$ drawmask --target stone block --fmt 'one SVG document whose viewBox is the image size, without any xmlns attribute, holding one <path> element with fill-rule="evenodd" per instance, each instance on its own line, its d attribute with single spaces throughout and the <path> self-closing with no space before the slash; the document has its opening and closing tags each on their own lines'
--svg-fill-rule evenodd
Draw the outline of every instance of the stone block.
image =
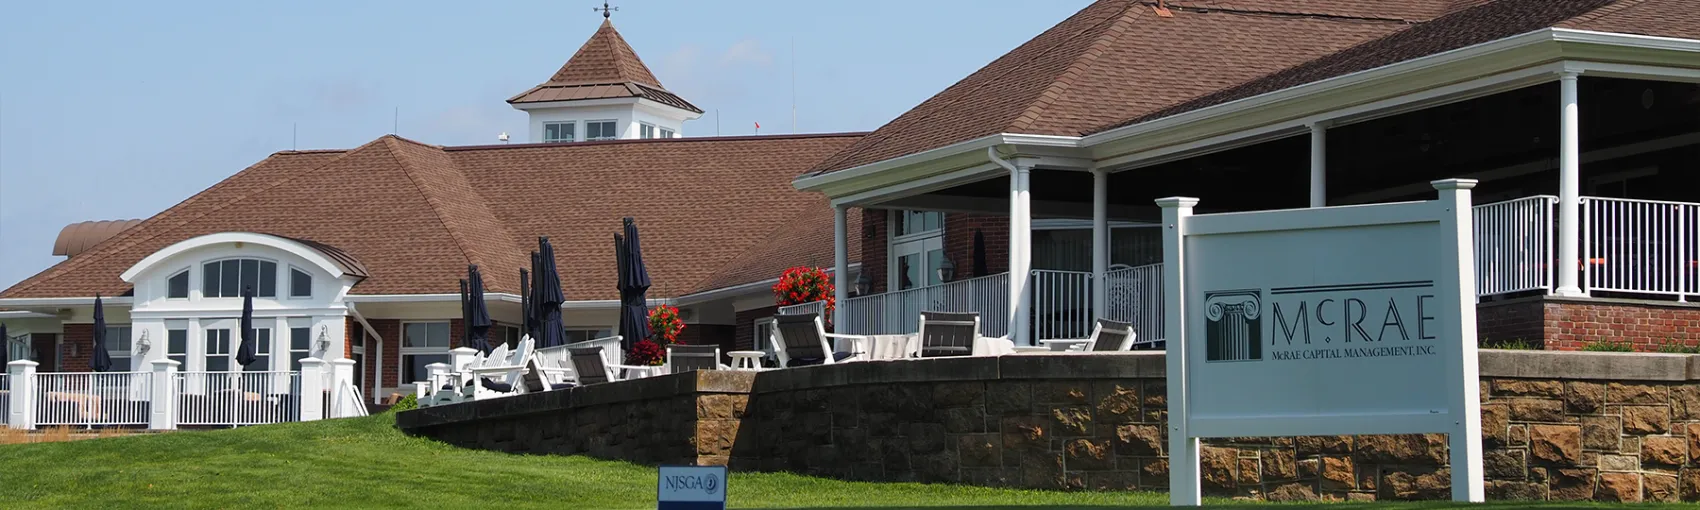
<svg viewBox="0 0 1700 510">
<path fill-rule="evenodd" d="M 1139 471 L 1108 471 L 1087 473 L 1086 480 L 1088 489 L 1096 491 L 1134 491 L 1139 489 Z"/>
<path fill-rule="evenodd" d="M 1070 471 L 1102 471 L 1114 469 L 1116 464 L 1114 454 L 1109 441 L 1105 440 L 1072 439 L 1067 441 L 1064 446 L 1066 468 Z"/>
<path fill-rule="evenodd" d="M 1700 469 L 1684 469 L 1680 477 L 1680 500 L 1690 502 L 1700 501 Z"/>
<path fill-rule="evenodd" d="M 1680 384 L 1670 388 L 1670 403 L 1672 407 L 1673 419 L 1681 421 L 1700 421 L 1700 384 Z"/>
<path fill-rule="evenodd" d="M 1627 455 L 1637 455 L 1641 450 L 1641 437 L 1620 437 L 1620 444 L 1619 453 Z"/>
<path fill-rule="evenodd" d="M 1166 490 L 1169 484 L 1169 471 L 1167 459 L 1163 458 L 1144 459 L 1140 466 L 1140 482 L 1142 487 L 1149 489 L 1155 489 Z"/>
<path fill-rule="evenodd" d="M 1332 456 L 1325 456 L 1320 459 L 1321 471 L 1320 476 L 1322 491 L 1342 491 L 1356 488 L 1357 477 L 1352 458 L 1347 456 Z"/>
<path fill-rule="evenodd" d="M 696 418 L 706 420 L 723 420 L 742 419 L 743 415 L 738 410 L 743 407 L 742 402 L 747 400 L 746 395 L 713 394 L 697 396 L 696 401 Z"/>
<path fill-rule="evenodd" d="M 1353 438 L 1349 436 L 1305 436 L 1294 439 L 1299 457 L 1307 457 L 1319 454 L 1342 454 L 1351 452 Z"/>
<path fill-rule="evenodd" d="M 1379 435 L 1359 436 L 1355 438 L 1355 457 L 1361 461 L 1378 464 L 1430 465 L 1435 466 L 1443 465 L 1446 461 L 1446 443 L 1444 435 L 1404 434 L 1402 435 Z"/>
<path fill-rule="evenodd" d="M 1166 408 L 1166 379 L 1158 378 L 1144 380 L 1142 393 L 1144 401 L 1144 405 L 1148 408 L 1153 407 Z"/>
<path fill-rule="evenodd" d="M 1050 448 L 1049 420 L 1028 416 L 1005 417 L 1002 421 L 1001 430 L 1003 446 L 1006 451 L 1044 451 Z"/>
<path fill-rule="evenodd" d="M 933 387 L 933 403 L 940 408 L 969 407 L 979 407 L 983 405 L 986 392 L 986 384 L 981 382 L 947 382 L 938 384 Z"/>
<path fill-rule="evenodd" d="M 1346 493 L 1346 501 L 1352 503 L 1372 503 L 1376 501 L 1377 497 L 1375 493 L 1356 492 Z"/>
<path fill-rule="evenodd" d="M 1640 459 L 1632 455 L 1599 455 L 1597 462 L 1598 467 L 1603 471 L 1629 471 L 1631 472 L 1640 470 Z"/>
<path fill-rule="evenodd" d="M 1555 423 L 1565 421 L 1564 405 L 1560 400 L 1540 399 L 1519 398 L 1505 400 L 1511 412 L 1511 420 L 1521 422 L 1542 422 Z"/>
<path fill-rule="evenodd" d="M 1640 462 L 1649 469 L 1660 468 L 1673 471 L 1687 462 L 1689 457 L 1688 441 L 1681 437 L 1659 436 L 1648 436 L 1641 439 Z"/>
<path fill-rule="evenodd" d="M 1549 496 L 1551 500 L 1562 501 L 1584 501 L 1594 499 L 1597 471 L 1593 469 L 1555 469 L 1548 471 L 1550 478 L 1549 485 L 1550 489 Z"/>
<path fill-rule="evenodd" d="M 948 437 L 942 424 L 926 423 L 910 423 L 908 429 L 908 436 L 909 446 L 912 452 L 917 455 L 938 453 L 945 450 L 948 443 Z"/>
<path fill-rule="evenodd" d="M 1270 490 L 1265 496 L 1265 500 L 1273 502 L 1317 502 L 1322 500 L 1309 485 L 1301 483 L 1287 483 Z"/>
<path fill-rule="evenodd" d="M 732 420 L 706 420 L 697 422 L 696 435 L 696 455 L 730 455 L 732 447 L 740 426 L 740 422 Z"/>
<path fill-rule="evenodd" d="M 1089 404 L 1091 388 L 1090 382 L 1082 380 L 1065 380 L 1063 381 L 1044 381 L 1035 383 L 1033 387 L 1033 398 L 1035 404 Z"/>
<path fill-rule="evenodd" d="M 1095 393 L 1097 413 L 1095 417 L 1100 423 L 1113 423 L 1118 424 L 1140 422 L 1143 418 L 1140 396 L 1137 385 L 1116 383 L 1098 383 Z"/>
<path fill-rule="evenodd" d="M 1020 479 L 1020 470 L 1016 468 L 969 468 L 965 467 L 962 471 L 962 476 L 965 483 L 976 486 L 993 487 L 1006 487 L 1015 485 Z"/>
<path fill-rule="evenodd" d="M 1253 490 L 1261 484 L 1262 479 L 1259 462 L 1257 458 L 1247 458 L 1243 457 L 1238 460 L 1238 482 L 1239 486 L 1253 488 Z"/>
<path fill-rule="evenodd" d="M 1114 445 L 1117 453 L 1121 455 L 1138 456 L 1159 456 L 1163 450 L 1163 429 L 1157 425 L 1117 425 L 1115 429 L 1115 436 Z"/>
<path fill-rule="evenodd" d="M 1600 501 L 1627 502 L 1639 502 L 1642 496 L 1641 475 L 1637 473 L 1622 473 L 1612 472 L 1599 474 L 1599 485 L 1594 498 Z"/>
<path fill-rule="evenodd" d="M 1617 382 L 1610 382 L 1607 386 L 1607 394 L 1606 399 L 1608 404 L 1639 404 L 1648 405 L 1669 403 L 1669 391 L 1665 386 L 1654 384 L 1637 384 Z"/>
<path fill-rule="evenodd" d="M 1526 475 L 1526 452 L 1521 449 L 1487 449 L 1483 454 L 1484 476 L 1489 479 L 1504 480 L 1523 480 Z"/>
<path fill-rule="evenodd" d="M 1502 403 L 1481 404 L 1481 422 L 1484 447 L 1490 448 L 1510 445 L 1510 411 L 1507 405 Z"/>
<path fill-rule="evenodd" d="M 986 418 L 981 407 L 962 407 L 958 408 L 943 409 L 939 411 L 946 431 L 952 433 L 978 433 L 986 431 Z"/>
<path fill-rule="evenodd" d="M 914 456 L 914 467 L 918 481 L 929 483 L 960 483 L 960 463 L 956 452 L 949 450 Z"/>
<path fill-rule="evenodd" d="M 1606 391 L 1606 385 L 1602 383 L 1579 381 L 1569 381 L 1566 385 L 1566 390 L 1563 398 L 1567 412 L 1577 414 L 1591 414 L 1600 412 L 1604 406 Z"/>
<path fill-rule="evenodd" d="M 1001 381 L 987 384 L 987 389 L 984 395 L 986 412 L 995 415 L 1016 415 L 1030 413 L 1032 406 L 1032 396 L 1031 383 L 1025 382 L 1013 382 Z"/>
<path fill-rule="evenodd" d="M 1305 480 L 1315 479 L 1319 478 L 1321 470 L 1320 460 L 1315 458 L 1297 460 L 1297 466 L 1299 478 Z"/>
<path fill-rule="evenodd" d="M 1023 451 L 1018 454 L 1021 473 L 1020 483 L 1021 487 L 1037 489 L 1063 489 L 1064 482 L 1063 460 L 1061 454 L 1044 451 Z"/>
<path fill-rule="evenodd" d="M 1233 449 L 1203 446 L 1200 449 L 1200 476 L 1204 490 L 1219 493 L 1229 492 L 1237 486 L 1237 476 L 1235 472 L 1238 466 L 1236 453 Z"/>
<path fill-rule="evenodd" d="M 1510 426 L 1510 446 L 1517 447 L 1529 445 L 1529 437 L 1527 425 L 1518 424 Z"/>
<path fill-rule="evenodd" d="M 998 436 L 991 434 L 971 434 L 957 437 L 957 449 L 960 461 L 964 467 L 997 467 L 1001 465 L 1000 461 L 1002 449 L 1001 441 Z"/>
<path fill-rule="evenodd" d="M 1551 398 L 1561 398 L 1564 392 L 1564 386 L 1562 381 L 1555 380 L 1519 379 L 1493 379 L 1491 392 L 1492 396 L 1509 396 Z"/>
<path fill-rule="evenodd" d="M 1691 463 L 1700 468 L 1700 423 L 1691 423 L 1686 425 L 1686 436 Z"/>
<path fill-rule="evenodd" d="M 903 435 L 903 423 L 895 413 L 884 412 L 868 413 L 862 416 L 860 423 L 867 430 L 870 437 L 894 437 Z M 773 423 L 787 423 L 788 421 L 777 420 Z"/>
<path fill-rule="evenodd" d="M 1260 458 L 1262 464 L 1261 471 L 1264 481 L 1290 481 L 1298 478 L 1297 463 L 1293 449 L 1280 448 L 1263 451 Z M 1316 496 L 1313 491 L 1312 496 Z"/>
<path fill-rule="evenodd" d="M 1579 418 L 1582 431 L 1582 447 L 1591 450 L 1617 451 L 1619 447 L 1619 439 L 1621 435 L 1621 418 L 1616 416 L 1583 416 Z"/>
<path fill-rule="evenodd" d="M 1445 499 L 1450 497 L 1450 474 L 1448 469 L 1413 468 L 1385 469 L 1382 475 L 1383 482 L 1378 492 L 1380 499 L 1419 500 L 1428 500 Z"/>
<path fill-rule="evenodd" d="M 1534 461 L 1551 465 L 1574 466 L 1580 464 L 1582 451 L 1580 425 L 1532 425 L 1531 429 L 1531 456 Z"/>
<path fill-rule="evenodd" d="M 1093 423 L 1092 413 L 1089 407 L 1081 406 L 1060 406 L 1051 408 L 1048 414 L 1052 419 L 1053 430 L 1057 436 L 1086 436 L 1091 434 Z"/>
<path fill-rule="evenodd" d="M 1681 500 L 1677 476 L 1664 474 L 1647 473 L 1643 475 L 1642 485 L 1643 489 L 1642 494 L 1643 501 L 1660 502 L 1677 502 Z"/>
<path fill-rule="evenodd" d="M 1664 434 L 1670 430 L 1670 415 L 1669 408 L 1664 406 L 1623 406 L 1622 411 L 1624 433 L 1641 435 L 1652 434 Z"/>
<path fill-rule="evenodd" d="M 1547 488 L 1541 483 L 1500 480 L 1486 482 L 1486 496 L 1489 501 L 1539 501 L 1547 499 Z"/>
</svg>

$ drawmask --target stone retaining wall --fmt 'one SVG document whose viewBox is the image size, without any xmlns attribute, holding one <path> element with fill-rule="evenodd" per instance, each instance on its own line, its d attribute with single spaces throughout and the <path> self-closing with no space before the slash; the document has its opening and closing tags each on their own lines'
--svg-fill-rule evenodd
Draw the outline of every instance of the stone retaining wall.
<svg viewBox="0 0 1700 510">
<path fill-rule="evenodd" d="M 578 454 L 651 463 L 729 464 L 735 470 L 789 471 L 851 480 L 940 482 L 1068 490 L 1167 489 L 1166 405 L 1161 352 L 1096 355 L 1040 355 L 843 364 L 759 373 L 714 372 L 679 375 L 407 412 L 397 420 L 402 428 L 465 446 L 516 452 Z M 1683 355 L 1505 351 L 1484 351 L 1481 358 L 1485 464 L 1490 499 L 1700 501 L 1700 357 Z M 1283 500 L 1335 499 L 1340 500 L 1444 499 L 1450 495 L 1445 435 L 1425 435 L 1210 439 L 1201 454 L 1206 493 Z"/>
</svg>

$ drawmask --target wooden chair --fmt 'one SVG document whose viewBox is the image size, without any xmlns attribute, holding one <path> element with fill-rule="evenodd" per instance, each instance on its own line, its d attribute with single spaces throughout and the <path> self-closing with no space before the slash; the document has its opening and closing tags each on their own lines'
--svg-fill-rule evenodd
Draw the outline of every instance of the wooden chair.
<svg viewBox="0 0 1700 510">
<path fill-rule="evenodd" d="M 729 369 L 728 365 L 720 364 L 720 347 L 711 345 L 669 345 L 666 349 L 665 373 L 674 374 L 698 370 L 716 370 Z"/>
<path fill-rule="evenodd" d="M 816 313 L 774 315 L 775 354 L 781 367 L 804 366 L 837 363 L 851 360 L 866 351 L 869 338 L 865 336 L 827 333 L 820 315 Z M 855 344 L 851 352 L 834 352 L 828 339 L 849 339 Z"/>
</svg>

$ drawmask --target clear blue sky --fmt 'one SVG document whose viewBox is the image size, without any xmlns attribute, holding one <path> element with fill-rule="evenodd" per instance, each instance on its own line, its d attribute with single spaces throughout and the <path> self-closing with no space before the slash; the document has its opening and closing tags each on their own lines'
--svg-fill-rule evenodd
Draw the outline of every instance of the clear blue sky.
<svg viewBox="0 0 1700 510">
<path fill-rule="evenodd" d="M 503 100 L 547 79 L 597 28 L 599 0 L 292 2 L 14 2 L 0 12 L 0 289 L 61 261 L 50 252 L 59 229 L 74 221 L 149 217 L 276 151 L 291 149 L 294 124 L 300 149 L 354 147 L 389 132 L 398 107 L 400 136 L 442 145 L 490 144 L 501 131 L 524 140 L 526 118 Z M 684 126 L 687 137 L 715 135 L 717 110 L 721 135 L 749 134 L 758 120 L 767 134 L 791 132 L 792 68 L 795 74 L 799 132 L 872 130 L 1090 3 L 1086 0 L 909 0 L 779 1 L 632 0 L 615 2 L 614 24 L 666 87 L 709 112 Z"/>
</svg>

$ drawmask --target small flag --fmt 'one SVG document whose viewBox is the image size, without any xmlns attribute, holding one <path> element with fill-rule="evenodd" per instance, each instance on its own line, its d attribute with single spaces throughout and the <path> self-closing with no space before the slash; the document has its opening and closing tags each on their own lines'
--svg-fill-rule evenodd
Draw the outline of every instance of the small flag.
<svg viewBox="0 0 1700 510">
<path fill-rule="evenodd" d="M 760 129 L 760 125 L 759 122 L 755 122 L 755 129 Z"/>
</svg>

